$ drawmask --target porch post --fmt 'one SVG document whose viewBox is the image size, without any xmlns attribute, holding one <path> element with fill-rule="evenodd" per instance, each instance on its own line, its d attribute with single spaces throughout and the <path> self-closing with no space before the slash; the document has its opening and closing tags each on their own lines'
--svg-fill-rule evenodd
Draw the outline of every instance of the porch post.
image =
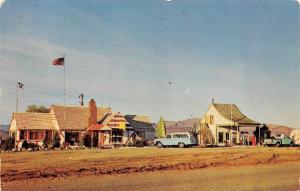
<svg viewBox="0 0 300 191">
<path fill-rule="evenodd" d="M 26 140 L 29 141 L 30 137 L 30 131 L 28 129 L 26 135 Z"/>
<path fill-rule="evenodd" d="M 92 131 L 91 136 L 91 149 L 93 146 L 93 136 L 94 132 L 92 130 L 91 133 Z"/>
<path fill-rule="evenodd" d="M 237 125 L 237 139 L 236 143 L 239 144 L 240 142 L 240 138 L 239 125 Z"/>
<path fill-rule="evenodd" d="M 215 142 L 217 146 L 218 143 L 218 131 L 217 130 L 218 126 L 216 124 L 216 134 L 215 138 L 216 136 L 216 141 Z"/>
</svg>

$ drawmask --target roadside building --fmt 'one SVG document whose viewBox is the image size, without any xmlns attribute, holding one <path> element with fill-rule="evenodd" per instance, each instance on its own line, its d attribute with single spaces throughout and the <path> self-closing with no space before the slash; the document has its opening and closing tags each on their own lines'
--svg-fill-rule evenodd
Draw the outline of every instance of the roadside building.
<svg viewBox="0 0 300 191">
<path fill-rule="evenodd" d="M 129 139 L 133 133 L 134 131 L 133 129 L 123 115 L 119 112 L 114 112 L 116 113 L 108 113 L 104 116 L 102 120 L 98 121 L 98 123 L 102 128 L 111 129 L 110 141 L 110 145 L 111 144 L 115 146 L 127 145 L 130 140 Z M 103 142 L 106 140 L 100 139 L 102 143 Z M 106 137 L 102 135 L 102 137 L 104 137 L 105 138 Z"/>
<path fill-rule="evenodd" d="M 13 113 L 13 114 L 9 128 L 9 136 L 14 139 L 16 144 L 20 147 L 24 141 L 31 142 L 41 145 L 46 137 L 52 142 L 54 138 L 54 133 L 58 132 L 60 139 L 60 144 L 77 145 L 81 142 L 82 144 L 85 134 L 89 131 L 94 131 L 95 135 L 99 136 L 99 140 L 95 143 L 110 144 L 126 144 L 128 137 L 132 134 L 133 130 L 124 117 L 119 113 L 112 113 L 111 108 L 97 107 L 95 101 L 92 99 L 89 103 L 88 107 L 80 106 L 74 106 L 52 105 L 49 113 L 35 113 L 31 112 L 17 113 Z M 106 139 L 102 138 L 100 136 L 106 137 Z"/>
<path fill-rule="evenodd" d="M 138 115 L 124 115 L 125 119 L 129 122 L 130 125 L 133 129 L 136 134 L 141 138 L 146 141 L 153 141 L 155 136 L 155 125 L 153 124 L 148 116 Z"/>
<path fill-rule="evenodd" d="M 292 138 L 294 142 L 294 144 L 300 146 L 300 129 L 293 129 L 290 134 L 290 138 Z"/>
<path fill-rule="evenodd" d="M 239 108 L 234 104 L 226 104 L 216 103 L 212 102 L 207 111 L 203 117 L 201 121 L 199 133 L 199 145 L 213 144 L 222 145 L 227 145 L 240 144 L 243 139 L 250 139 L 241 133 L 242 129 L 252 127 L 254 130 L 256 126 L 260 125 L 259 123 L 249 118 L 241 112 Z"/>
<path fill-rule="evenodd" d="M 81 142 L 86 131 L 91 125 L 95 124 L 104 117 L 107 113 L 111 113 L 111 108 L 97 107 L 95 101 L 92 99 L 87 107 L 85 106 L 74 106 L 52 105 L 51 108 L 50 113 L 53 124 L 55 129 L 59 130 L 60 136 L 61 144 L 67 143 L 71 145 L 77 145 Z"/>
<path fill-rule="evenodd" d="M 9 136 L 14 139 L 16 144 L 17 148 L 20 148 L 25 140 L 28 142 L 36 143 L 37 144 L 42 145 L 45 138 L 48 138 L 49 140 L 53 140 L 53 137 L 55 129 L 53 124 L 52 122 L 51 115 L 48 113 L 33 113 L 28 112 L 24 113 L 13 113 L 9 129 Z"/>
</svg>

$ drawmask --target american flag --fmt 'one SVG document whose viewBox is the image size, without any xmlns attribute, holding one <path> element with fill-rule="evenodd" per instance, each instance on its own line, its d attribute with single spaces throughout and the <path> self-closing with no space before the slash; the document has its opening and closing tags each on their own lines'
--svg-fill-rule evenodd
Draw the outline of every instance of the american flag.
<svg viewBox="0 0 300 191">
<path fill-rule="evenodd" d="M 53 65 L 63 66 L 64 64 L 64 57 L 60 57 L 62 58 L 57 58 L 54 60 L 52 62 Z"/>
</svg>

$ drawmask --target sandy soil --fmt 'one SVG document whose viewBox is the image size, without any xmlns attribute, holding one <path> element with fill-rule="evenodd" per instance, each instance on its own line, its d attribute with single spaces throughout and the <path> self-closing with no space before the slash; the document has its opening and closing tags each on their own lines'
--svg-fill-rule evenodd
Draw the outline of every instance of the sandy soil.
<svg viewBox="0 0 300 191">
<path fill-rule="evenodd" d="M 126 174 L 99 176 L 75 177 L 48 179 L 43 179 L 20 181 L 13 182 L 4 184 L 3 190 L 17 191 L 26 190 L 47 190 L 51 191 L 64 190 L 81 190 L 126 191 L 134 190 L 145 191 L 156 191 L 160 190 L 169 191 L 188 191 L 203 190 L 208 191 L 212 190 L 233 191 L 239 191 L 243 190 L 248 191 L 256 190 L 267 191 L 275 191 L 279 190 L 286 191 L 290 190 L 295 191 L 300 189 L 298 181 L 300 173 L 300 164 L 275 164 L 271 165 L 247 166 L 226 168 L 218 167 L 205 169 L 187 170 L 178 170 L 155 172 L 145 172 L 137 174 Z"/>
<path fill-rule="evenodd" d="M 184 149 L 170 148 L 166 149 L 148 148 L 131 148 L 108 150 L 87 150 L 9 153 L 1 154 L 2 166 L 1 176 L 3 190 L 116 190 L 158 190 L 162 189 L 167 190 L 196 190 L 206 185 L 205 190 L 215 190 L 213 189 L 223 184 L 222 189 L 253 190 L 257 185 L 257 190 L 293 190 L 297 189 L 300 165 L 300 148 L 273 148 L 241 147 L 239 148 L 190 148 Z M 169 185 L 161 187 L 166 181 Z M 237 185 L 243 185 L 241 188 Z"/>
</svg>

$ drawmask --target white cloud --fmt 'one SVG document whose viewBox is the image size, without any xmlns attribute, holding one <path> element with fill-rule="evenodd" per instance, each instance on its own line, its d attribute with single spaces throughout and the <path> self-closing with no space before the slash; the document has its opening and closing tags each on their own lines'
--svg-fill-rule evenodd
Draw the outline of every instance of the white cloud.
<svg viewBox="0 0 300 191">
<path fill-rule="evenodd" d="M 6 0 L 0 0 L 0 9 L 2 7 L 5 1 Z"/>
<path fill-rule="evenodd" d="M 299 7 L 300 7 L 300 0 L 293 0 L 293 1 L 297 2 Z"/>
</svg>

